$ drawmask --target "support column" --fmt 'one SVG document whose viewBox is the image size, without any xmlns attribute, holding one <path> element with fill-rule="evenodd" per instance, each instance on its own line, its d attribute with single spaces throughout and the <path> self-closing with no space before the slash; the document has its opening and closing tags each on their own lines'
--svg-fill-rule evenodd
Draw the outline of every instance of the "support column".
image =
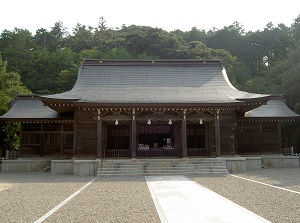
<svg viewBox="0 0 300 223">
<path fill-rule="evenodd" d="M 221 154 L 220 145 L 220 129 L 219 118 L 220 120 L 219 110 L 217 110 L 215 116 L 215 139 L 216 151 L 216 155 L 218 158 Z"/>
<path fill-rule="evenodd" d="M 135 109 L 133 109 L 132 114 L 133 115 L 132 118 L 132 126 L 131 130 L 132 128 L 131 138 L 132 136 L 131 141 L 131 156 L 132 158 L 136 158 L 136 135 L 137 137 L 136 133 L 137 135 L 136 130 L 136 124 L 135 113 Z"/>
<path fill-rule="evenodd" d="M 44 146 L 44 139 L 45 137 L 43 131 L 43 123 L 41 123 L 40 126 L 40 143 L 39 154 L 41 158 L 43 152 Z"/>
<path fill-rule="evenodd" d="M 186 125 L 186 108 L 183 112 L 183 116 L 181 130 L 182 147 L 182 157 L 187 157 L 187 140 Z"/>
<path fill-rule="evenodd" d="M 99 109 L 97 109 L 98 114 L 97 115 L 97 157 L 102 158 L 103 158 L 102 143 L 102 126 L 101 113 Z"/>
<path fill-rule="evenodd" d="M 20 147 L 19 155 L 20 159 L 22 157 L 23 147 L 23 124 L 25 123 L 20 123 L 20 134 L 19 149 Z M 4 151 L 5 153 L 4 147 L 3 145 L 2 153 L 2 157 L 4 157 Z M 41 143 L 41 135 L 40 137 L 40 145 Z"/>
<path fill-rule="evenodd" d="M 63 150 L 63 141 L 64 137 L 63 132 L 63 123 L 61 123 L 60 130 L 60 153 L 62 157 L 64 155 Z"/>
<path fill-rule="evenodd" d="M 78 108 L 75 108 L 74 113 L 74 117 L 73 132 L 73 157 L 76 157 L 77 153 L 77 137 L 78 135 L 77 130 L 78 126 L 77 128 L 78 116 Z"/>
<path fill-rule="evenodd" d="M 261 139 L 260 142 L 261 140 L 260 145 L 260 154 L 261 156 L 263 152 L 264 140 L 263 134 L 262 123 L 259 123 L 260 133 L 261 138 L 260 136 Z"/>
</svg>

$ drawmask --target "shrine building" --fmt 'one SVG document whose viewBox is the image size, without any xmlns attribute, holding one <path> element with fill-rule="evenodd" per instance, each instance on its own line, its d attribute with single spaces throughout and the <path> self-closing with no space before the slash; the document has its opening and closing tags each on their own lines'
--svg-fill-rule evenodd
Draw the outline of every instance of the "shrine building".
<svg viewBox="0 0 300 223">
<path fill-rule="evenodd" d="M 80 65 L 77 80 L 73 88 L 69 91 L 57 94 L 40 96 L 36 95 L 17 95 L 9 111 L 0 117 L 0 121 L 7 121 L 20 123 L 20 157 L 24 159 L 38 157 L 54 159 L 77 159 L 172 158 L 183 158 L 200 157 L 205 158 L 246 156 L 251 155 L 258 156 L 270 154 L 282 154 L 281 127 L 281 122 L 292 122 L 298 120 L 300 116 L 287 107 L 281 95 L 259 94 L 237 90 L 230 82 L 221 60 L 206 61 L 198 60 L 156 60 L 136 61 L 84 59 Z"/>
</svg>

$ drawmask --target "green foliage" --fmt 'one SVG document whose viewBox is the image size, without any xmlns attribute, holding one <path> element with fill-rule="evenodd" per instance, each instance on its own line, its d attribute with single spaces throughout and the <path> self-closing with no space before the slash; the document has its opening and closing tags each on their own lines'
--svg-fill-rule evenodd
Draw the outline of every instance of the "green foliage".
<svg viewBox="0 0 300 223">
<path fill-rule="evenodd" d="M 30 91 L 23 86 L 20 80 L 19 74 L 15 72 L 7 72 L 7 62 L 2 60 L 1 54 L 0 57 L 0 115 L 1 115 L 8 111 L 9 105 L 12 100 L 16 94 L 30 94 Z M 10 150 L 18 148 L 19 142 L 18 143 L 19 136 L 18 138 L 19 125 L 15 123 L 8 123 L 0 122 L 0 151 L 4 154 L 5 149 Z"/>
<path fill-rule="evenodd" d="M 31 92 L 25 88 L 21 83 L 19 74 L 15 72 L 7 72 L 7 63 L 6 61 L 2 61 L 2 58 L 0 54 L 0 115 L 4 114 L 8 109 L 10 103 L 16 94 L 28 94 Z"/>
<path fill-rule="evenodd" d="M 20 127 L 18 123 L 12 123 L 4 122 L 0 122 L 0 155 L 1 153 L 4 157 L 5 151 L 6 150 L 18 150 L 19 144 L 19 131 Z M 1 158 L 1 154 L 0 156 Z"/>
</svg>

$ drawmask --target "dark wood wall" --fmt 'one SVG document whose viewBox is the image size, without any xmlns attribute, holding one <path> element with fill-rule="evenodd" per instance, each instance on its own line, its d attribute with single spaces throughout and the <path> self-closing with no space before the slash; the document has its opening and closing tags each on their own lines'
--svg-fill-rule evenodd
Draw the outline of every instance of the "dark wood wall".
<svg viewBox="0 0 300 223">
<path fill-rule="evenodd" d="M 73 123 L 21 123 L 20 139 L 21 157 L 33 157 L 37 156 L 46 157 L 48 156 L 53 157 L 72 157 L 73 153 Z"/>
<path fill-rule="evenodd" d="M 65 122 L 61 123 L 21 123 L 21 131 L 20 144 L 22 157 L 48 156 L 67 157 L 77 156 L 86 157 L 90 156 L 93 157 L 97 156 L 97 114 L 88 111 L 78 110 L 75 113 L 75 123 L 69 123 Z M 236 123 L 235 112 L 228 111 L 220 115 L 220 143 L 221 155 L 248 154 L 264 154 L 281 153 L 281 133 L 280 124 L 276 122 L 250 122 Z M 215 144 L 216 144 L 215 131 L 215 120 L 204 122 L 205 136 L 205 146 L 208 156 L 214 156 L 216 151 Z M 181 122 L 174 121 L 172 126 L 174 129 L 174 137 L 172 141 L 175 151 L 175 156 L 182 156 L 181 133 Z M 108 139 L 108 126 L 114 125 L 114 121 L 102 121 L 102 147 L 103 153 L 109 147 Z M 127 121 L 119 124 L 128 126 L 129 145 L 131 145 L 131 121 Z M 127 156 L 131 156 L 130 152 Z M 188 122 L 187 124 L 194 124 Z"/>
<path fill-rule="evenodd" d="M 236 120 L 235 113 L 233 112 L 225 112 L 227 113 L 222 113 L 220 116 L 220 139 L 221 151 L 221 155 L 234 155 L 235 153 L 235 141 L 234 137 L 235 133 L 235 118 Z"/>
<path fill-rule="evenodd" d="M 240 154 L 282 154 L 281 132 L 280 125 L 278 122 L 256 122 L 250 123 L 247 122 L 243 123 L 239 123 L 237 130 L 237 152 Z"/>
<path fill-rule="evenodd" d="M 76 142 L 75 155 L 78 156 L 96 156 L 97 154 L 97 123 L 96 121 L 97 115 L 92 113 L 92 112 L 80 110 L 77 110 L 75 113 L 76 119 L 75 124 L 76 122 Z"/>
</svg>

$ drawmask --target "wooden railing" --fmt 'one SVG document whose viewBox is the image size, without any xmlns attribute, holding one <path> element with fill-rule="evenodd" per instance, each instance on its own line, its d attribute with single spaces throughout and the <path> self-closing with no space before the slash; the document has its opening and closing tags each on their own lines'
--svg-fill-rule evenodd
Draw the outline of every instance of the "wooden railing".
<svg viewBox="0 0 300 223">
<path fill-rule="evenodd" d="M 130 155 L 130 150 L 128 149 L 107 149 L 105 152 L 105 157 L 130 157 L 131 153 Z"/>
<path fill-rule="evenodd" d="M 173 147 L 169 148 L 165 147 L 166 148 L 154 148 L 150 147 L 150 148 L 143 147 L 139 147 L 137 151 L 137 157 L 170 157 L 175 156 L 175 150 Z M 104 157 L 109 157 L 116 158 L 121 157 L 131 157 L 131 153 L 130 149 L 106 149 Z M 187 148 L 188 156 L 207 156 L 208 152 L 206 148 Z"/>
<path fill-rule="evenodd" d="M 187 150 L 188 156 L 207 156 L 208 154 L 208 152 L 206 148 L 188 148 Z"/>
<path fill-rule="evenodd" d="M 14 150 L 12 151 L 6 150 L 6 159 L 18 159 L 19 157 L 19 151 Z"/>
<path fill-rule="evenodd" d="M 164 148 L 156 147 L 158 148 L 146 147 L 139 147 L 137 152 L 137 156 L 140 157 L 158 157 L 162 156 L 166 157 L 171 156 L 175 156 L 175 151 L 173 147 L 167 148 L 169 147 L 162 147 Z"/>
</svg>

